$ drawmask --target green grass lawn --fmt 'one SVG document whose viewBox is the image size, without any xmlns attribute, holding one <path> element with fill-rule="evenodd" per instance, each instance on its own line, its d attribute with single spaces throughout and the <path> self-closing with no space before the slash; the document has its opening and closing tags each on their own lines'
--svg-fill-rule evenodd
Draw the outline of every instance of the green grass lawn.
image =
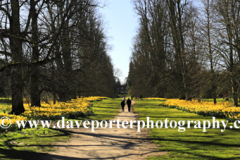
<svg viewBox="0 0 240 160">
<path fill-rule="evenodd" d="M 93 116 L 85 117 L 85 119 L 96 120 L 108 120 L 112 119 L 121 111 L 121 107 L 120 102 L 121 104 L 121 98 L 117 98 L 113 99 L 105 99 L 101 101 L 99 101 L 93 102 L 93 106 L 90 108 L 93 110 L 94 114 Z"/>
<path fill-rule="evenodd" d="M 27 159 L 27 157 L 35 156 L 39 156 L 44 155 L 37 152 L 39 151 L 47 152 L 54 150 L 53 146 L 53 142 L 66 141 L 72 136 L 67 132 L 63 130 L 58 130 L 38 128 L 39 129 L 22 129 L 21 131 L 11 132 L 0 133 L 0 159 L 8 160 L 9 159 Z M 92 102 L 92 107 L 90 108 L 94 111 L 94 115 L 87 117 L 80 117 L 77 119 L 100 120 L 108 120 L 114 118 L 120 110 L 120 105 L 121 99 L 103 99 L 105 100 Z M 1 110 L 5 109 L 5 101 L 0 101 L 0 108 Z M 40 157 L 35 157 L 38 158 Z"/>
<path fill-rule="evenodd" d="M 220 129 L 207 129 L 207 132 L 202 132 L 202 129 L 193 129 L 193 126 L 190 130 L 186 128 L 186 132 L 178 132 L 178 129 L 164 129 L 166 128 L 158 129 L 151 129 L 150 136 L 153 142 L 160 145 L 160 150 L 167 151 L 168 155 L 163 156 L 159 157 L 151 157 L 148 159 L 200 159 L 198 160 L 207 159 L 240 159 L 240 132 L 237 130 L 227 129 L 223 132 L 220 131 Z M 164 121 L 167 117 L 170 121 L 173 120 L 208 120 L 212 121 L 212 117 L 205 117 L 192 113 L 185 112 L 172 108 L 167 108 L 162 106 L 160 101 L 139 100 L 141 101 L 135 101 L 137 102 L 134 107 L 135 112 L 140 113 L 140 120 L 145 120 L 146 122 L 146 117 L 150 117 L 150 119 L 154 121 L 160 120 Z M 221 120 L 220 118 L 216 120 Z"/>
<path fill-rule="evenodd" d="M 0 134 L 0 159 L 6 160 L 13 159 L 24 159 L 28 157 L 28 159 L 32 156 L 34 156 L 41 155 L 43 154 L 38 153 L 36 153 L 40 151 L 43 152 L 53 151 L 54 150 L 53 146 L 53 142 L 62 141 L 67 141 L 70 137 L 71 136 L 69 133 L 61 131 L 49 129 L 37 128 L 39 129 L 24 129 L 20 131 L 11 132 L 3 133 Z"/>
</svg>

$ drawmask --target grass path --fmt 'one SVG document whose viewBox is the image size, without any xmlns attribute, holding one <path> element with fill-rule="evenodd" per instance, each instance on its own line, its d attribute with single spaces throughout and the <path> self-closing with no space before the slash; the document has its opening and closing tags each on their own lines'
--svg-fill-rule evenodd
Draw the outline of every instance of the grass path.
<svg viewBox="0 0 240 160">
<path fill-rule="evenodd" d="M 91 129 L 87 129 L 83 128 L 69 130 L 73 137 L 67 142 L 58 142 L 54 144 L 56 151 L 48 153 L 44 158 L 47 159 L 63 160 L 80 159 L 114 159 L 121 160 L 130 159 L 134 160 L 137 159 L 145 159 L 150 156 L 156 156 L 165 155 L 167 152 L 161 152 L 156 148 L 160 147 L 156 144 L 150 142 L 147 138 L 147 132 L 138 132 L 135 125 L 131 130 L 130 128 L 126 129 L 121 128 L 117 129 L 117 124 L 113 124 L 113 128 L 100 129 L 96 129 L 95 132 L 91 132 Z M 125 111 L 118 114 L 113 120 L 117 121 L 117 119 L 124 120 L 128 120 L 128 121 L 137 119 L 137 114 L 127 111 L 127 106 L 125 106 Z"/>
</svg>

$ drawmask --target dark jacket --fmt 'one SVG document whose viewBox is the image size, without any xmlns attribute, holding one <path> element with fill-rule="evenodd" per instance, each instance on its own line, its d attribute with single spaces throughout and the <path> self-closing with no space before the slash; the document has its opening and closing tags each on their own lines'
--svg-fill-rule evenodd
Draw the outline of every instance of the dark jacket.
<svg viewBox="0 0 240 160">
<path fill-rule="evenodd" d="M 125 106 L 125 101 L 122 101 L 121 104 L 121 106 Z"/>
<path fill-rule="evenodd" d="M 131 106 L 131 100 L 129 98 L 127 101 L 127 105 L 130 106 Z"/>
</svg>

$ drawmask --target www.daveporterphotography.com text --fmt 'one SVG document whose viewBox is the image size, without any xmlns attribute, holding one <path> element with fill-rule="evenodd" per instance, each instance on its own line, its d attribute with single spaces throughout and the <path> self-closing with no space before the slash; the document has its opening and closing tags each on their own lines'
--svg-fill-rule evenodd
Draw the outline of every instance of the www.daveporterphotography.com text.
<svg viewBox="0 0 240 160">
<path fill-rule="evenodd" d="M 153 121 L 150 117 L 146 117 L 146 121 L 142 120 L 128 120 L 130 121 L 120 119 L 107 121 L 105 120 L 100 121 L 96 120 L 65 120 L 65 117 L 62 117 L 62 119 L 53 124 L 51 120 L 33 120 L 17 121 L 17 124 L 18 128 L 28 128 L 26 127 L 34 128 L 38 128 L 36 127 L 41 126 L 44 128 L 68 129 L 80 128 L 81 127 L 88 129 L 91 129 L 91 132 L 95 132 L 96 129 L 101 128 L 120 128 L 125 129 L 129 128 L 133 129 L 136 128 L 137 132 L 141 132 L 141 129 L 148 128 L 156 128 L 160 129 L 164 128 L 169 129 L 178 129 L 179 132 L 184 132 L 188 129 L 194 128 L 195 129 L 202 129 L 202 132 L 207 132 L 207 129 L 213 128 L 214 129 L 220 129 L 223 133 L 227 127 L 231 129 L 239 129 L 240 127 L 240 121 L 238 120 L 237 120 L 230 125 L 228 126 L 228 120 L 218 120 L 217 121 L 215 117 L 212 117 L 212 120 L 201 120 L 203 121 L 197 120 L 170 120 L 167 118 L 164 120 L 159 120 Z M 6 126 L 6 121 L 12 121 L 7 117 L 1 119 L 2 123 L 1 122 L 0 127 L 5 128 L 6 128 L 10 127 L 11 123 L 8 122 Z"/>
</svg>

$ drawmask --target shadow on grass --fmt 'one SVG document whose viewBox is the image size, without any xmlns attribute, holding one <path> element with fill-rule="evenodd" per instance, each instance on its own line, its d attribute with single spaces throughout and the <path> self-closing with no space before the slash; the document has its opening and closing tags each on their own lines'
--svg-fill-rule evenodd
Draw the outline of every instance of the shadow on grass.
<svg viewBox="0 0 240 160">
<path fill-rule="evenodd" d="M 57 160 L 55 159 L 62 160 L 80 160 L 84 159 L 85 160 L 90 160 L 95 159 L 97 158 L 88 158 L 86 157 L 82 158 L 72 157 L 57 155 L 53 155 L 49 153 L 43 153 L 28 151 L 14 149 L 15 147 L 19 148 L 24 146 L 13 145 L 9 145 L 9 140 L 8 140 L 4 143 L 11 149 L 4 149 L 0 148 L 0 159 L 12 159 L 33 160 Z M 64 133 L 62 134 L 68 135 L 74 133 L 74 134 L 87 135 L 104 139 L 109 139 L 116 138 L 113 140 L 121 142 L 126 144 L 121 147 L 124 149 L 128 149 L 136 145 L 138 145 L 138 143 L 142 143 L 140 141 L 135 143 L 129 141 L 129 139 L 133 139 L 133 138 L 126 136 L 117 136 L 109 134 L 101 134 L 89 133 L 74 131 L 58 130 Z M 106 146 L 105 144 L 101 145 L 90 145 L 87 144 L 83 145 L 68 145 L 70 146 L 62 145 L 27 145 L 30 147 L 80 147 L 91 146 L 94 148 L 97 146 Z M 123 159 L 133 155 L 138 155 L 138 153 L 130 153 L 128 154 L 120 155 L 101 158 L 98 157 L 97 159 L 111 159 L 123 158 Z M 158 152 L 162 152 L 160 151 L 150 151 L 141 155 L 148 154 Z M 143 140 L 140 138 L 135 138 L 141 140 Z M 109 146 L 113 146 L 110 143 Z M 13 140 L 15 139 L 10 139 Z"/>
<path fill-rule="evenodd" d="M 216 141 L 205 142 L 203 141 L 194 141 L 178 140 L 174 140 L 166 138 L 158 138 L 160 137 L 152 138 L 134 138 L 130 136 L 122 136 L 107 134 L 89 133 L 83 132 L 77 131 L 79 130 L 74 131 L 58 130 L 62 132 L 61 136 L 64 135 L 75 134 L 82 135 L 86 135 L 94 137 L 102 138 L 104 140 L 109 139 L 120 142 L 120 143 L 124 143 L 126 144 L 121 147 L 124 149 L 128 149 L 132 147 L 133 146 L 137 145 L 143 140 L 144 140 L 173 141 L 183 143 L 188 143 L 189 145 L 194 144 L 198 144 L 206 146 L 206 149 L 213 146 L 236 147 L 240 147 L 240 144 L 227 144 L 219 143 Z M 5 140 L 5 145 L 11 149 L 0 149 L 0 159 L 6 158 L 7 159 L 17 159 L 28 160 L 32 159 L 39 160 L 43 160 L 47 159 L 52 160 L 56 159 L 61 160 L 83 160 L 81 159 L 90 160 L 95 158 L 76 158 L 64 156 L 56 155 L 52 155 L 48 153 L 43 153 L 27 151 L 23 151 L 14 149 L 14 148 L 19 147 L 19 148 L 24 146 L 10 145 L 9 141 L 15 140 L 13 139 L 9 140 Z M 221 158 L 219 157 L 207 155 L 200 154 L 196 153 L 191 153 L 187 151 L 198 149 L 190 146 L 188 150 L 184 150 L 171 149 L 167 151 L 172 151 L 174 152 L 183 154 L 183 153 L 191 155 L 200 157 L 204 159 L 209 159 L 213 160 L 222 159 L 230 159 L 234 160 L 240 158 L 240 156 L 236 157 Z M 65 145 L 29 145 L 29 147 L 66 147 Z M 131 153 L 126 155 L 113 157 L 106 157 L 101 159 L 111 159 L 122 158 L 127 157 L 131 155 L 136 155 Z M 86 145 L 81 145 L 82 147 L 87 146 L 92 146 L 93 148 L 97 146 L 104 146 L 102 145 L 92 145 L 84 144 Z M 137 139 L 136 143 L 129 141 L 131 139 Z M 78 147 L 80 146 L 78 145 L 71 146 L 73 145 L 67 147 Z M 158 152 L 163 152 L 161 151 L 157 151 Z M 156 152 L 156 151 L 152 151 L 152 152 Z M 100 159 L 102 158 L 97 158 Z"/>
<path fill-rule="evenodd" d="M 162 132 L 158 131 L 152 130 L 152 135 L 150 139 L 161 146 L 159 149 L 164 151 L 168 151 L 170 155 L 162 157 L 156 157 L 162 159 L 184 159 L 182 158 L 191 159 L 209 159 L 213 160 L 224 159 L 228 159 L 235 160 L 240 159 L 239 148 L 240 148 L 240 144 L 234 143 L 231 141 L 224 141 L 225 139 L 231 137 L 225 137 L 221 132 L 217 133 L 214 132 L 214 135 L 205 135 L 201 137 L 199 134 L 193 135 L 185 134 L 187 135 L 180 135 L 176 134 L 168 135 L 172 132 Z M 160 104 L 153 104 L 151 105 L 147 103 L 143 102 L 143 103 L 137 105 L 136 111 L 141 115 L 140 119 L 146 121 L 145 116 L 151 117 L 149 119 L 154 121 L 159 120 L 164 120 L 166 117 L 169 118 L 169 122 L 172 119 L 177 120 L 181 119 L 188 120 L 211 120 L 213 116 L 206 116 L 198 115 L 194 113 L 185 112 L 176 108 L 165 107 Z M 238 135 L 239 130 L 227 127 L 227 129 L 231 129 L 231 134 L 234 136 Z M 190 127 L 194 126 L 192 123 Z M 232 152 L 236 148 L 238 149 Z M 219 117 L 219 122 L 221 119 Z M 228 151 L 223 151 L 226 149 Z M 224 155 L 226 153 L 229 155 Z M 230 151 L 230 153 L 226 152 Z"/>
<path fill-rule="evenodd" d="M 15 159 L 30 160 L 34 159 L 36 160 L 55 159 L 61 159 L 65 160 L 66 159 L 72 160 L 74 158 L 69 157 L 59 156 L 53 156 L 47 153 L 43 153 L 31 151 L 27 151 L 26 148 L 27 147 L 36 147 L 41 148 L 43 149 L 47 147 L 51 147 L 51 148 L 55 145 L 48 145 L 50 144 L 44 145 L 34 144 L 30 144 L 26 146 L 25 144 L 19 145 L 13 144 L 10 142 L 14 142 L 17 140 L 23 140 L 23 143 L 29 139 L 34 138 L 32 137 L 22 137 L 20 138 L 7 138 L 3 143 L 3 145 L 0 145 L 0 159 Z M 45 136 L 43 137 L 46 138 L 51 138 L 68 136 L 71 134 L 67 132 L 62 132 L 62 133 L 58 135 Z M 44 136 L 37 136 L 36 137 L 36 138 L 40 138 Z M 2 147 L 7 147 L 7 149 L 5 148 Z M 20 148 L 23 147 L 22 149 Z M 48 158 L 45 157 L 47 156 Z"/>
<path fill-rule="evenodd" d="M 53 155 L 51 155 L 47 153 L 41 153 L 26 151 L 20 151 L 12 149 L 11 150 L 5 149 L 0 149 L 0 154 L 1 154 L 5 155 L 0 157 L 2 160 L 3 158 L 8 159 L 14 159 L 31 160 L 47 160 L 45 159 L 52 160 L 56 160 L 54 159 L 63 160 L 71 160 L 82 159 L 86 159 L 84 158 L 75 158 L 63 156 Z"/>
<path fill-rule="evenodd" d="M 18 159 L 25 160 L 94 160 L 97 158 L 80 158 L 64 156 L 57 155 L 53 155 L 46 153 L 41 153 L 25 151 L 10 150 L 4 149 L 0 149 L 0 154 L 2 154 L 2 152 L 5 156 L 0 157 L 1 158 L 11 159 L 15 159 L 20 160 Z M 98 158 L 96 159 L 103 160 L 109 159 L 124 158 L 133 155 L 139 155 L 137 154 L 130 153 L 125 155 L 114 157 L 113 156 L 109 157 L 102 158 Z M 152 151 L 150 152 L 145 153 L 148 154 L 153 153 L 158 151 Z"/>
<path fill-rule="evenodd" d="M 191 153 L 184 151 L 180 150 L 182 151 L 178 150 L 170 150 L 176 152 L 183 154 L 191 154 L 191 155 L 200 157 L 204 159 L 213 160 L 239 160 L 240 156 L 239 157 L 225 158 L 216 157 L 214 156 L 202 155 L 195 153 Z"/>
</svg>

